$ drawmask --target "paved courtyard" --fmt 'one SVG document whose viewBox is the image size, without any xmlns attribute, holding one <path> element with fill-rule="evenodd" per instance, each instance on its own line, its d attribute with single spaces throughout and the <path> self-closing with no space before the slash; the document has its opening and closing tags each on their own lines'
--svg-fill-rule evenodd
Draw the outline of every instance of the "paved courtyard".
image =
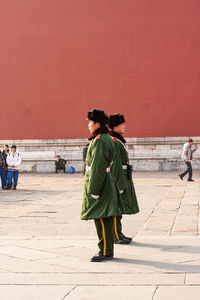
<svg viewBox="0 0 200 300">
<path fill-rule="evenodd" d="M 200 300 L 200 220 L 199 215 L 200 205 L 200 186 L 199 171 L 194 174 L 195 182 L 181 181 L 174 172 L 134 173 L 134 181 L 141 211 L 137 216 L 123 216 L 124 233 L 133 237 L 132 245 L 115 245 L 115 258 L 111 261 L 100 263 L 91 263 L 88 259 L 97 252 L 97 239 L 93 222 L 80 221 L 80 213 L 82 193 L 83 179 L 82 174 L 70 175 L 59 174 L 45 175 L 35 175 L 25 174 L 20 176 L 20 182 L 17 191 L 0 191 L 0 300 L 113 300 L 169 300 Z"/>
</svg>

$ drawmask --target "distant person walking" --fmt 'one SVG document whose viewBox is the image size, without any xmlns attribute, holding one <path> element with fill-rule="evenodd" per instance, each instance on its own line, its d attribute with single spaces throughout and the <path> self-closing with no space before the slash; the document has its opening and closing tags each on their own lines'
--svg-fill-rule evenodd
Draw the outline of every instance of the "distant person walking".
<svg viewBox="0 0 200 300">
<path fill-rule="evenodd" d="M 192 178 L 192 166 L 191 162 L 193 158 L 193 153 L 199 148 L 195 145 L 194 144 L 193 139 L 188 139 L 190 140 L 186 143 L 185 143 L 183 147 L 182 158 L 184 160 L 187 167 L 187 169 L 181 174 L 179 174 L 180 179 L 183 180 L 183 178 L 188 172 L 188 181 L 195 181 Z M 194 145 L 194 148 L 191 147 Z"/>
<path fill-rule="evenodd" d="M 8 171 L 8 180 L 7 189 L 11 189 L 13 187 L 14 190 L 16 190 L 18 182 L 19 172 L 19 167 L 21 164 L 21 155 L 17 152 L 16 148 L 17 148 L 14 144 L 11 148 L 11 150 L 8 155 L 7 157 Z"/>
<path fill-rule="evenodd" d="M 89 142 L 83 149 L 83 160 L 84 164 L 83 171 L 83 175 L 85 175 L 86 169 L 86 161 L 87 153 L 89 145 Z"/>
</svg>

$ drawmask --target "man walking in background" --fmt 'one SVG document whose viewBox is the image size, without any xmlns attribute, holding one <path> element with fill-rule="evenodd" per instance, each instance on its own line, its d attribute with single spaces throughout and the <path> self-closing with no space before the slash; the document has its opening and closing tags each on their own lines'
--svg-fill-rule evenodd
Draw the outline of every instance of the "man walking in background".
<svg viewBox="0 0 200 300">
<path fill-rule="evenodd" d="M 19 167 L 21 163 L 21 155 L 17 152 L 16 147 L 14 144 L 11 148 L 11 150 L 8 155 L 7 157 L 8 171 L 8 182 L 7 189 L 11 189 L 13 185 L 13 189 L 16 190 L 18 181 L 19 171 Z"/>
<path fill-rule="evenodd" d="M 189 139 L 188 143 L 185 143 L 183 147 L 182 158 L 184 160 L 187 167 L 187 169 L 181 174 L 179 174 L 180 179 L 183 180 L 183 178 L 188 172 L 188 181 L 195 181 L 192 178 L 192 167 L 191 162 L 193 158 L 193 153 L 199 148 L 195 145 L 194 144 L 193 139 Z M 194 148 L 191 147 L 194 145 Z"/>
</svg>

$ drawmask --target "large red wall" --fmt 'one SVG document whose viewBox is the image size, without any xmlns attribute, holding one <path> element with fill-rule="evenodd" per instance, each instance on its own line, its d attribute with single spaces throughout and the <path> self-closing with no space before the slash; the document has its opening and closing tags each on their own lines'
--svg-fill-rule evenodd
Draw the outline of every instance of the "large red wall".
<svg viewBox="0 0 200 300">
<path fill-rule="evenodd" d="M 119 112 L 124 113 L 128 122 L 127 127 L 127 137 L 166 136 L 185 136 L 200 135 L 200 4 L 200 0 L 12 0 L 0 0 L 0 120 L 1 124 L 0 139 L 27 139 L 70 138 L 87 137 L 88 133 L 85 117 L 88 110 L 95 107 L 103 108 L 109 113 Z"/>
</svg>

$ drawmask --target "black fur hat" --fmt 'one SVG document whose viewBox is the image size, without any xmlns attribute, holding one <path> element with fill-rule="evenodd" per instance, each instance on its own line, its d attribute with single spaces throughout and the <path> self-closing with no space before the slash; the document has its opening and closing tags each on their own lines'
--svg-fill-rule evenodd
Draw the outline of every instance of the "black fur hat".
<svg viewBox="0 0 200 300">
<path fill-rule="evenodd" d="M 93 111 L 89 111 L 87 117 L 88 120 L 91 120 L 97 123 L 99 123 L 103 126 L 108 124 L 109 118 L 106 113 L 102 110 L 98 109 L 94 109 Z"/>
<path fill-rule="evenodd" d="M 119 124 L 125 123 L 125 119 L 123 115 L 119 114 L 112 114 L 114 115 L 110 115 L 109 122 L 108 124 L 111 129 L 112 129 L 116 126 L 121 125 Z"/>
</svg>

